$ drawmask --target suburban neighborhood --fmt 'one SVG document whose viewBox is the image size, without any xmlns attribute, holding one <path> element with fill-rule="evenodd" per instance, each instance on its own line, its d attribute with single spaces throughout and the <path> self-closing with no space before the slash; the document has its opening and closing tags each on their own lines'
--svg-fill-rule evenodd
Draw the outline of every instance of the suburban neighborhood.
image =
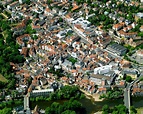
<svg viewBox="0 0 143 114">
<path fill-rule="evenodd" d="M 37 111 L 36 106 L 33 112 L 31 111 L 29 105 L 29 97 L 45 96 L 55 92 L 57 89 L 61 89 L 64 85 L 78 86 L 85 95 L 92 97 L 96 102 L 97 96 L 105 97 L 104 95 L 115 88 L 122 91 L 120 97 L 124 97 L 124 103 L 130 113 L 131 102 L 130 96 L 143 96 L 143 0 L 133 0 L 103 0 L 104 2 L 97 0 L 79 0 L 75 1 L 65 0 L 2 0 L 0 2 L 1 6 L 0 10 L 1 10 L 0 14 L 3 20 L 6 19 L 12 24 L 11 31 L 13 31 L 12 35 L 15 39 L 19 52 L 25 60 L 23 63 L 16 63 L 11 61 L 10 64 L 14 73 L 15 83 L 15 90 L 23 100 L 24 106 L 22 110 L 13 109 L 13 114 L 45 114 L 44 110 Z M 5 97 L 6 100 L 12 99 L 12 94 L 5 95 L 4 90 L 0 94 Z M 4 35 L 2 29 L 1 27 L 0 31 L 2 35 Z M 129 8 L 125 11 L 123 8 Z M 133 7 L 135 9 L 133 13 L 132 12 Z"/>
</svg>

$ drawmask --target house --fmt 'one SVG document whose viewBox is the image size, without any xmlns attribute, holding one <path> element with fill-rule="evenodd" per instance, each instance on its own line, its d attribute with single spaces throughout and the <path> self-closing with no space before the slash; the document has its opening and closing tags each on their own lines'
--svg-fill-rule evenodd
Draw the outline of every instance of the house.
<svg viewBox="0 0 143 114">
<path fill-rule="evenodd" d="M 132 88 L 132 95 L 139 96 L 143 96 L 143 81 L 139 81 L 141 82 L 134 83 L 134 84 Z"/>
<path fill-rule="evenodd" d="M 131 25 L 131 21 L 130 21 L 126 19 L 125 22 L 125 23 L 127 27 L 130 23 Z"/>
<path fill-rule="evenodd" d="M 138 40 L 138 37 L 134 37 L 134 39 L 132 38 L 128 39 L 130 40 L 125 40 L 125 43 L 133 47 L 135 47 L 139 45 L 143 44 L 143 40 L 139 38 Z"/>
<path fill-rule="evenodd" d="M 136 53 L 137 57 L 142 58 L 143 58 L 143 50 L 137 50 Z"/>
<path fill-rule="evenodd" d="M 89 80 L 95 83 L 95 85 L 99 85 L 98 86 L 102 85 L 102 79 L 104 78 L 105 79 L 107 84 L 109 85 L 113 82 L 111 82 L 111 77 L 102 75 L 100 74 L 90 74 L 90 76 Z"/>
<path fill-rule="evenodd" d="M 84 62 L 78 61 L 76 62 L 75 63 L 75 67 L 82 68 L 84 66 Z"/>
<path fill-rule="evenodd" d="M 124 27 L 125 23 L 123 21 L 122 23 L 114 24 L 112 28 L 117 31 Z"/>
<path fill-rule="evenodd" d="M 23 54 L 25 58 L 26 57 L 28 56 L 28 48 L 27 47 L 23 47 L 21 52 L 22 56 Z"/>
<path fill-rule="evenodd" d="M 73 11 L 79 8 L 79 6 L 75 3 L 77 2 L 73 2 L 72 4 L 73 8 L 70 10 Z"/>
<path fill-rule="evenodd" d="M 61 77 L 61 81 L 64 83 L 67 83 L 68 81 L 68 77 L 64 76 L 65 77 Z"/>
<path fill-rule="evenodd" d="M 65 59 L 63 63 L 61 63 L 62 68 L 68 71 L 69 70 L 70 70 L 72 66 L 72 62 L 71 62 L 66 59 Z"/>
<path fill-rule="evenodd" d="M 24 33 L 24 31 L 26 28 L 26 24 L 25 23 L 21 23 L 19 24 L 15 27 L 11 29 L 15 32 L 12 34 L 17 35 L 22 35 L 20 34 Z"/>
<path fill-rule="evenodd" d="M 39 21 L 37 25 L 43 26 L 46 22 L 45 20 L 40 20 L 42 21 Z"/>
<path fill-rule="evenodd" d="M 136 14 L 135 15 L 135 20 L 138 21 L 139 19 L 143 19 L 143 13 L 139 12 Z"/>
<path fill-rule="evenodd" d="M 128 61 L 123 59 L 123 60 L 120 61 L 120 66 L 123 68 L 127 68 L 131 67 L 131 63 Z"/>
<path fill-rule="evenodd" d="M 97 93 L 99 94 L 103 94 L 104 93 L 105 94 L 110 87 L 110 84 L 107 83 L 107 79 L 103 78 L 102 77 L 101 83 L 102 84 L 98 86 Z"/>
<path fill-rule="evenodd" d="M 40 77 L 40 82 L 42 86 L 47 84 L 48 82 L 46 78 L 42 77 L 41 79 Z"/>
<path fill-rule="evenodd" d="M 121 56 L 125 54 L 127 50 L 126 48 L 116 43 L 113 44 L 106 47 L 108 48 L 106 48 L 107 50 L 112 52 L 116 54 Z"/>
<path fill-rule="evenodd" d="M 21 46 L 24 46 L 26 41 L 27 43 L 31 38 L 29 34 L 25 34 L 23 35 L 22 35 L 16 38 L 16 42 Z"/>
<path fill-rule="evenodd" d="M 143 32 L 143 24 L 140 28 L 140 31 Z"/>
<path fill-rule="evenodd" d="M 131 79 L 136 79 L 138 75 L 138 71 L 137 73 L 136 69 L 127 69 L 129 68 L 123 70 L 123 74 L 127 76 L 131 76 L 133 78 Z"/>
<path fill-rule="evenodd" d="M 30 57 L 34 57 L 36 55 L 36 51 L 35 47 L 31 47 L 29 51 L 29 55 Z"/>
<path fill-rule="evenodd" d="M 40 20 L 44 20 L 48 17 L 47 16 L 43 14 L 39 14 L 39 15 Z"/>
<path fill-rule="evenodd" d="M 66 14 L 65 17 L 66 20 L 71 23 L 71 22 L 75 20 L 71 17 L 71 15 L 70 14 Z"/>
<path fill-rule="evenodd" d="M 17 6 L 19 6 L 19 2 L 17 1 L 16 1 L 12 3 L 8 5 L 7 4 L 7 9 L 10 10 L 11 10 Z"/>
<path fill-rule="evenodd" d="M 122 30 L 121 30 L 117 32 L 118 36 L 128 38 L 132 38 L 137 36 L 137 32 L 128 32 L 126 33 L 124 29 Z M 132 29 L 131 25 L 130 27 L 127 27 L 127 30 L 131 30 Z M 123 32 L 123 30 L 124 30 L 124 31 Z"/>
<path fill-rule="evenodd" d="M 124 80 L 120 80 L 119 82 L 118 80 L 115 86 L 116 87 L 121 88 L 125 88 L 126 84 L 126 81 Z"/>
<path fill-rule="evenodd" d="M 21 4 L 25 3 L 26 0 L 19 0 L 20 5 Z"/>
<path fill-rule="evenodd" d="M 51 16 L 52 15 L 51 10 L 51 9 L 47 7 L 44 12 L 47 16 Z"/>
</svg>

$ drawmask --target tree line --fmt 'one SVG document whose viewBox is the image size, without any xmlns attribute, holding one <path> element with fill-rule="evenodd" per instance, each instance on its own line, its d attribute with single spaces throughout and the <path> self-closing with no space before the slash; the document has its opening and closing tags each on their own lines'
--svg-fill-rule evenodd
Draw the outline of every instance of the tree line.
<svg viewBox="0 0 143 114">
<path fill-rule="evenodd" d="M 19 46 L 16 42 L 16 38 L 13 35 L 13 31 L 11 31 L 10 21 L 6 20 L 4 20 L 4 19 L 0 21 L 0 37 L 1 35 L 0 40 L 0 74 L 4 76 L 7 80 L 8 78 L 8 83 L 0 83 L 1 87 L 1 89 L 4 87 L 8 87 L 6 88 L 10 89 L 14 88 L 15 84 L 14 74 L 13 73 L 11 65 L 10 67 L 10 62 L 17 63 L 23 63 L 25 60 L 23 56 L 22 56 L 18 50 Z"/>
<path fill-rule="evenodd" d="M 75 100 L 73 99 L 75 98 L 71 98 L 70 100 L 65 102 L 62 104 L 56 103 L 58 102 L 53 102 L 51 106 L 46 108 L 45 113 L 48 114 L 85 114 L 86 112 L 85 107 L 84 109 L 82 105 L 79 101 Z"/>
</svg>

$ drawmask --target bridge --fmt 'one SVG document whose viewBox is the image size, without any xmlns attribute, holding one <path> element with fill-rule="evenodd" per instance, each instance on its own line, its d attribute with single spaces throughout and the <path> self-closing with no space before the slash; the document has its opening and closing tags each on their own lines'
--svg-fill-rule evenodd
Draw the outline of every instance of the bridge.
<svg viewBox="0 0 143 114">
<path fill-rule="evenodd" d="M 138 82 L 139 80 L 139 76 L 137 79 L 128 84 L 127 85 L 125 89 L 124 90 L 124 104 L 128 110 L 129 114 L 130 114 L 131 98 L 130 99 L 131 95 L 131 89 L 134 83 Z"/>
</svg>

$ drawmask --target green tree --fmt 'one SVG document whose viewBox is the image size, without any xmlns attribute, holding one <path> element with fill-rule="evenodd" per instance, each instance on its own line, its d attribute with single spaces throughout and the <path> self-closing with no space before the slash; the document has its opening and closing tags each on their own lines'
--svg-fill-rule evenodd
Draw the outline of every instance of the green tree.
<svg viewBox="0 0 143 114">
<path fill-rule="evenodd" d="M 131 76 L 126 76 L 125 80 L 128 82 L 131 82 L 132 80 Z"/>
<path fill-rule="evenodd" d="M 128 112 L 128 110 L 124 105 L 120 104 L 111 108 L 109 108 L 109 107 L 104 105 L 104 107 L 102 109 L 103 113 L 102 111 L 102 114 L 110 114 L 108 113 L 115 114 L 127 114 Z"/>
<path fill-rule="evenodd" d="M 13 80 L 9 80 L 9 82 L 7 86 L 8 89 L 14 89 L 15 87 L 15 79 L 11 79 Z"/>
<path fill-rule="evenodd" d="M 26 2 L 26 4 L 30 5 L 31 1 L 29 0 L 24 1 Z"/>
<path fill-rule="evenodd" d="M 103 110 L 104 112 L 109 113 L 110 111 L 110 109 L 108 105 L 104 105 L 102 108 L 102 112 Z"/>
<path fill-rule="evenodd" d="M 123 95 L 123 91 L 118 89 L 116 90 L 108 90 L 106 94 L 102 94 L 100 95 L 100 99 L 104 98 L 107 99 L 116 99 L 122 96 Z"/>
<path fill-rule="evenodd" d="M 61 105 L 61 104 L 54 102 L 54 104 L 53 102 L 51 106 L 46 108 L 45 113 L 48 114 L 77 114 L 75 113 L 84 114 L 86 112 L 84 108 L 83 108 L 81 103 L 79 101 L 75 100 L 73 98 L 68 101 L 64 102 L 65 103 Z"/>
<path fill-rule="evenodd" d="M 137 114 L 137 111 L 134 106 L 131 106 L 130 108 L 131 114 Z"/>
<path fill-rule="evenodd" d="M 12 109 L 10 108 L 5 108 L 1 110 L 0 109 L 0 114 L 12 114 Z"/>
<path fill-rule="evenodd" d="M 47 0 L 47 4 L 51 4 L 52 2 L 52 0 Z"/>
<path fill-rule="evenodd" d="M 76 114 L 76 112 L 71 110 L 67 110 L 61 113 L 62 114 Z"/>
</svg>

